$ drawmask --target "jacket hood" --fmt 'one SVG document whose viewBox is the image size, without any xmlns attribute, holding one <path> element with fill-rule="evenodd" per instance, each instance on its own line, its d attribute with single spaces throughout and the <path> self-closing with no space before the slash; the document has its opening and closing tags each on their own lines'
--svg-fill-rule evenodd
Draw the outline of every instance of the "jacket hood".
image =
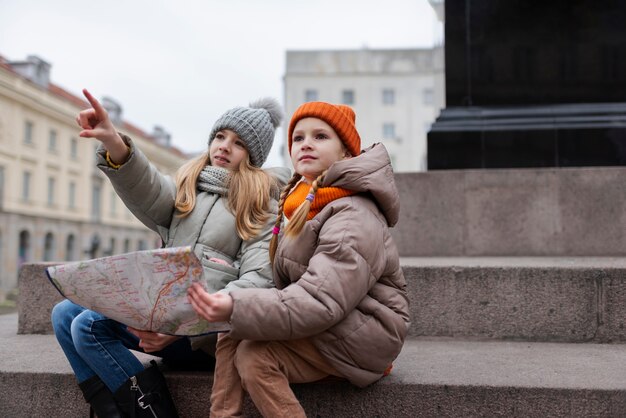
<svg viewBox="0 0 626 418">
<path fill-rule="evenodd" d="M 330 167 L 325 177 L 322 187 L 335 186 L 362 193 L 370 193 L 385 217 L 389 226 L 392 227 L 398 222 L 400 206 L 399 197 L 389 156 L 387 151 L 383 144 L 377 143 L 366 149 L 358 156 L 336 162 Z"/>
</svg>

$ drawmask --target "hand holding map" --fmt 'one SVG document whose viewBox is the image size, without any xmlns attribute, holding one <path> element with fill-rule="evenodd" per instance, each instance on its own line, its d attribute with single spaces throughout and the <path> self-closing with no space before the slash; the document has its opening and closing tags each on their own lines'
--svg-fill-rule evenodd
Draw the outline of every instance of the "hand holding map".
<svg viewBox="0 0 626 418">
<path fill-rule="evenodd" d="M 50 280 L 63 296 L 75 303 L 136 329 L 173 335 L 192 336 L 216 332 L 227 331 L 231 328 L 226 322 L 210 323 L 198 316 L 187 298 L 187 290 L 194 283 L 203 283 L 203 269 L 200 261 L 189 246 L 142 251 L 49 267 L 47 273 Z"/>
</svg>

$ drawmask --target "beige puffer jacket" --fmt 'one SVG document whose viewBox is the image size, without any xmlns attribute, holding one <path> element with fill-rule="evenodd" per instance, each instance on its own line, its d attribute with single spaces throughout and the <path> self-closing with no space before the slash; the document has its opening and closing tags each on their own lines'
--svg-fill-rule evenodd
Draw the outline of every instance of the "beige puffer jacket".
<svg viewBox="0 0 626 418">
<path fill-rule="evenodd" d="M 323 185 L 341 187 L 359 192 L 358 194 L 338 199 L 328 204 L 312 220 L 308 221 L 300 234 L 294 238 L 281 237 L 274 265 L 274 280 L 278 289 L 244 289 L 231 292 L 234 302 L 231 336 L 238 339 L 265 340 L 282 340 L 310 337 L 323 356 L 345 377 L 358 386 L 365 386 L 379 379 L 386 368 L 399 354 L 409 327 L 409 314 L 406 284 L 400 265 L 397 250 L 389 230 L 397 222 L 399 214 L 399 199 L 387 151 L 382 144 L 376 144 L 357 157 L 335 163 L 329 170 Z"/>
</svg>

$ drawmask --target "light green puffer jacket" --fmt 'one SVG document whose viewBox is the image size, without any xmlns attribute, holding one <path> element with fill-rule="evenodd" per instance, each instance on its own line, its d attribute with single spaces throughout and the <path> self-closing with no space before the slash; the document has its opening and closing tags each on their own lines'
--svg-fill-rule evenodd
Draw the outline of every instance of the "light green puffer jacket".
<svg viewBox="0 0 626 418">
<path fill-rule="evenodd" d="M 128 208 L 142 223 L 159 234 L 167 247 L 191 246 L 203 265 L 205 280 L 208 292 L 228 291 L 245 288 L 268 288 L 274 286 L 268 252 L 272 229 L 277 213 L 277 201 L 273 198 L 271 206 L 272 214 L 261 233 L 252 239 L 244 241 L 237 235 L 235 218 L 227 208 L 227 200 L 217 194 L 198 191 L 196 205 L 192 212 L 184 218 L 177 217 L 174 206 L 176 191 L 174 180 L 170 177 L 161 174 L 127 136 L 122 136 L 132 151 L 129 158 L 119 169 L 113 169 L 107 163 L 105 158 L 106 150 L 101 145 L 97 151 L 97 166 L 110 180 L 115 190 Z M 210 353 L 214 353 L 215 345 L 215 335 L 191 338 L 193 349 L 201 348 Z M 275 168 L 268 171 L 276 178 L 280 189 L 284 186 L 290 175 L 289 168 Z M 225 266 L 208 260 L 213 257 L 225 260 L 232 266 Z"/>
</svg>

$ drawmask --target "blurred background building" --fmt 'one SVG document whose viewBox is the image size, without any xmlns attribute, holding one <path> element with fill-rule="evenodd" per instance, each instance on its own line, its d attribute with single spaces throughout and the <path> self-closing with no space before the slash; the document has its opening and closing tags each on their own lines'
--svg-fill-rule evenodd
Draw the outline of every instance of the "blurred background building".
<svg viewBox="0 0 626 418">
<path fill-rule="evenodd" d="M 311 101 L 323 101 L 350 105 L 357 114 L 357 127 L 362 139 L 362 149 L 376 142 L 383 142 L 388 149 L 395 171 L 426 171 L 426 135 L 444 103 L 443 82 L 443 47 L 439 47 L 424 49 L 373 50 L 365 48 L 357 50 L 286 51 L 286 69 L 284 78 L 285 108 L 288 118 L 301 103 Z M 288 163 L 289 155 L 285 145 L 282 153 Z M 287 127 L 285 123 L 285 138 Z"/>
<path fill-rule="evenodd" d="M 445 79 L 443 39 L 441 35 L 433 48 L 397 49 L 370 49 L 366 47 L 359 50 L 349 50 L 287 51 L 284 81 L 284 102 L 288 120 L 299 105 L 308 101 L 324 101 L 349 105 L 354 109 L 357 115 L 357 127 L 362 139 L 362 149 L 376 142 L 383 142 L 388 149 L 395 172 L 427 171 L 427 135 L 445 103 Z M 444 17 L 444 0 L 428 0 L 442 26 Z M 281 153 L 290 167 L 289 151 L 285 139 Z M 286 139 L 288 124 L 284 125 L 284 135 Z"/>
<path fill-rule="evenodd" d="M 77 113 L 88 106 L 87 102 L 51 82 L 51 65 L 39 57 L 30 56 L 24 61 L 10 61 L 0 56 L 0 302 L 16 286 L 17 272 L 22 263 L 27 262 L 77 260 L 158 247 L 160 243 L 158 236 L 143 226 L 125 207 L 114 191 L 110 183 L 94 164 L 97 140 L 78 138 L 79 129 L 74 121 Z M 159 126 L 150 134 L 123 120 L 122 107 L 111 98 L 103 98 L 102 102 L 120 131 L 131 136 L 150 159 L 163 173 L 172 174 L 187 159 L 183 153 L 170 145 L 169 135 Z"/>
<path fill-rule="evenodd" d="M 397 49 L 368 49 L 353 50 L 287 51 L 284 81 L 285 107 L 288 120 L 300 104 L 315 100 L 349 105 L 355 110 L 357 117 L 356 125 L 362 139 L 362 148 L 366 148 L 376 142 L 385 143 L 395 172 L 424 171 L 428 169 L 428 156 L 426 140 L 432 124 L 445 106 L 445 77 L 443 35 L 442 31 L 433 48 Z M 444 19 L 444 0 L 428 0 L 435 13 L 442 29 Z M 285 165 L 290 166 L 289 152 L 285 140 L 281 153 L 285 159 Z M 286 139 L 288 126 L 284 126 L 284 135 Z"/>
</svg>

